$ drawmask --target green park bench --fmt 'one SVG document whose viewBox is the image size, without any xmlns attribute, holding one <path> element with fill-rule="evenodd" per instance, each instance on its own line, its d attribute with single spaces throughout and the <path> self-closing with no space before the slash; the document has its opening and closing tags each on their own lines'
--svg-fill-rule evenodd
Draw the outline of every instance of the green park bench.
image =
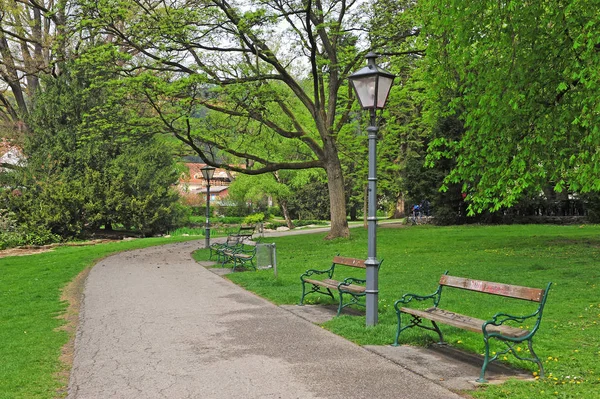
<svg viewBox="0 0 600 399">
<path fill-rule="evenodd" d="M 397 315 L 398 324 L 393 346 L 398 346 L 398 339 L 401 332 L 408 328 L 417 327 L 436 332 L 439 336 L 440 344 L 444 343 L 442 334 L 437 323 L 442 323 L 458 328 L 482 334 L 485 345 L 484 361 L 478 382 L 485 382 L 485 372 L 489 363 L 510 352 L 519 359 L 533 362 L 538 365 L 541 379 L 544 374 L 542 363 L 533 350 L 532 341 L 535 334 L 539 328 L 548 292 L 552 283 L 548 283 L 546 289 L 533 288 L 469 279 L 460 277 L 448 276 L 446 272 L 440 279 L 438 289 L 431 295 L 404 294 L 394 305 Z M 438 308 L 443 287 L 455 288 L 539 303 L 537 309 L 530 314 L 522 316 L 511 315 L 506 313 L 497 313 L 488 320 L 483 320 Z M 490 356 L 489 342 L 492 337 L 506 344 L 507 348 Z M 433 301 L 433 307 L 421 310 L 403 306 L 414 300 L 418 302 L 429 300 Z M 527 342 L 531 358 L 521 357 L 514 346 L 523 342 Z M 412 317 L 406 326 L 402 326 L 402 313 Z M 422 323 L 424 319 L 430 320 L 431 325 Z"/>
<path fill-rule="evenodd" d="M 360 299 L 366 295 L 365 279 L 361 279 L 353 277 L 349 277 L 334 279 L 334 274 L 336 270 L 336 266 L 345 266 L 355 268 L 366 269 L 365 260 L 335 256 L 330 269 L 322 270 L 310 269 L 300 276 L 302 284 L 302 296 L 299 305 L 303 305 L 306 295 L 313 293 L 318 293 L 327 295 L 334 299 L 334 295 L 332 291 L 337 291 L 339 296 L 339 304 L 337 314 L 339 316 L 343 308 L 352 305 L 357 305 L 364 306 Z M 377 268 L 381 267 L 381 260 Z M 322 276 L 315 279 L 313 276 Z M 349 299 L 344 303 L 345 297 Z"/>
<path fill-rule="evenodd" d="M 241 225 L 237 233 L 238 236 L 242 238 L 242 241 L 247 240 L 249 241 L 252 240 L 253 235 L 255 231 L 255 226 L 245 226 Z"/>
<path fill-rule="evenodd" d="M 228 235 L 226 241 L 223 243 L 214 243 L 209 246 L 210 252 L 209 257 L 212 261 L 213 256 L 217 256 L 216 261 L 223 263 L 226 258 L 225 252 L 227 251 L 228 253 L 236 249 L 242 245 L 242 238 L 236 234 Z"/>
<path fill-rule="evenodd" d="M 233 262 L 232 271 L 234 271 L 238 267 L 248 267 L 252 268 L 256 270 L 255 260 L 256 256 L 257 246 L 253 245 L 240 244 L 240 245 L 233 248 L 223 250 L 223 254 L 222 267 L 226 263 Z"/>
</svg>

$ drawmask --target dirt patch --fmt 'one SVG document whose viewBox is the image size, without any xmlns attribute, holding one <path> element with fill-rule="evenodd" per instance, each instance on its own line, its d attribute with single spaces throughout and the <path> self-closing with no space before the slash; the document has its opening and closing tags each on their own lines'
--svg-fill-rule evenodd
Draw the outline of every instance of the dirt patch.
<svg viewBox="0 0 600 399">
<path fill-rule="evenodd" d="M 0 251 L 0 258 L 12 256 L 23 256 L 36 254 L 51 251 L 60 246 L 83 246 L 94 245 L 117 241 L 121 241 L 118 239 L 98 239 L 94 240 L 80 242 L 60 243 L 41 246 L 28 246 L 6 249 Z"/>
<path fill-rule="evenodd" d="M 67 332 L 68 336 L 68 342 L 61 348 L 61 354 L 59 359 L 62 364 L 61 371 L 57 374 L 57 378 L 64 387 L 57 393 L 57 397 L 65 397 L 67 393 L 69 378 L 73 363 L 75 338 L 76 331 L 79 323 L 79 316 L 85 283 L 86 279 L 90 272 L 92 267 L 89 267 L 76 276 L 71 282 L 64 287 L 60 299 L 68 303 L 67 311 L 58 318 L 65 320 L 65 324 L 58 329 Z"/>
</svg>

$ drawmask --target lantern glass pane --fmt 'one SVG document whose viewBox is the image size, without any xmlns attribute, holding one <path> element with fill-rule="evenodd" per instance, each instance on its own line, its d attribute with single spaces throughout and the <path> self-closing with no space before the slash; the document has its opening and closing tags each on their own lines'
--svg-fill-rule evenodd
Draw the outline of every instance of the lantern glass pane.
<svg viewBox="0 0 600 399">
<path fill-rule="evenodd" d="M 208 166 L 201 168 L 201 171 L 203 176 L 205 180 L 211 180 L 214 174 L 215 168 Z"/>
<path fill-rule="evenodd" d="M 377 101 L 377 109 L 383 109 L 387 100 L 393 82 L 393 78 L 388 77 L 384 76 L 379 76 L 378 86 Z"/>
<path fill-rule="evenodd" d="M 353 84 L 362 108 L 373 108 L 375 100 L 375 86 L 376 76 L 371 76 L 367 77 L 363 77 L 356 79 L 352 79 Z"/>
</svg>

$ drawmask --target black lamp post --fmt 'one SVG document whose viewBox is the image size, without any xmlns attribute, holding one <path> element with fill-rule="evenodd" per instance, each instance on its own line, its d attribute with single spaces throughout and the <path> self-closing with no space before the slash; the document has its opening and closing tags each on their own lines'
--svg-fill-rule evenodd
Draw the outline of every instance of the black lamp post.
<svg viewBox="0 0 600 399">
<path fill-rule="evenodd" d="M 368 257 L 365 262 L 366 268 L 366 326 L 375 326 L 378 321 L 378 276 L 379 262 L 376 255 L 376 230 L 377 226 L 376 205 L 377 198 L 376 185 L 377 181 L 376 172 L 376 154 L 377 138 L 376 113 L 377 109 L 383 109 L 387 100 L 395 75 L 377 66 L 375 62 L 377 55 L 371 52 L 367 56 L 367 66 L 350 75 L 349 79 L 355 90 L 362 108 L 370 111 L 370 122 L 367 129 L 369 146 L 368 177 Z"/>
<path fill-rule="evenodd" d="M 208 248 L 210 244 L 210 221 L 209 223 L 210 215 L 210 181 L 214 174 L 215 168 L 211 166 L 205 165 L 201 170 L 203 177 L 207 182 L 206 207 L 205 234 L 205 248 Z"/>
</svg>

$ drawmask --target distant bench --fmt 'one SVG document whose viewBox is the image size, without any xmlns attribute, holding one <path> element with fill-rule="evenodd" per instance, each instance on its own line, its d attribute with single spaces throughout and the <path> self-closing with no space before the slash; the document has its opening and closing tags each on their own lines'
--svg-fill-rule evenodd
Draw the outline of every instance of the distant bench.
<svg viewBox="0 0 600 399">
<path fill-rule="evenodd" d="M 223 262 L 225 255 L 225 251 L 229 252 L 234 250 L 238 248 L 242 245 L 242 238 L 237 235 L 229 235 L 224 243 L 215 242 L 211 244 L 209 248 L 210 252 L 209 259 L 212 259 L 213 255 L 217 255 L 217 262 Z"/>
<path fill-rule="evenodd" d="M 235 248 L 227 249 L 223 250 L 223 257 L 222 267 L 226 263 L 231 262 L 233 263 L 232 270 L 233 272 L 239 266 L 250 267 L 256 270 L 255 259 L 256 255 L 257 247 L 256 245 L 251 245 L 241 244 Z"/>
<path fill-rule="evenodd" d="M 256 228 L 255 226 L 241 226 L 236 234 L 243 240 L 252 240 L 252 237 Z"/>
<path fill-rule="evenodd" d="M 533 350 L 532 343 L 533 337 L 539 328 L 548 292 L 552 283 L 548 283 L 546 289 L 533 288 L 483 281 L 451 276 L 446 273 L 440 277 L 438 289 L 431 295 L 404 294 L 394 305 L 397 315 L 398 325 L 393 346 L 398 346 L 399 334 L 404 330 L 415 326 L 434 331 L 439 335 L 440 343 L 444 343 L 442 334 L 436 323 L 441 323 L 462 329 L 482 334 L 485 345 L 485 357 L 478 382 L 485 382 L 485 371 L 489 363 L 495 360 L 500 356 L 510 352 L 520 360 L 532 361 L 538 365 L 540 372 L 540 378 L 544 376 L 543 366 L 540 360 Z M 533 313 L 523 316 L 516 316 L 505 313 L 497 313 L 489 320 L 483 320 L 438 308 L 443 287 L 449 287 L 535 302 L 539 304 Z M 490 357 L 489 338 L 495 338 L 507 344 L 507 349 Z M 400 306 L 410 303 L 413 299 L 417 301 L 433 300 L 433 307 L 423 310 L 414 309 Z M 526 341 L 532 358 L 526 358 L 520 357 L 514 347 L 518 343 Z M 401 314 L 405 313 L 413 317 L 406 326 L 402 326 Z M 525 321 L 530 320 L 531 329 L 522 328 Z M 505 325 L 506 322 L 512 322 L 521 325 L 520 327 Z M 431 320 L 431 326 L 423 324 L 423 319 Z"/>
<path fill-rule="evenodd" d="M 300 276 L 302 284 L 302 295 L 299 305 L 303 305 L 306 295 L 313 293 L 319 293 L 327 295 L 335 300 L 332 290 L 338 292 L 339 298 L 339 304 L 337 314 L 339 316 L 343 308 L 354 304 L 364 306 L 359 299 L 366 295 L 365 279 L 360 279 L 353 277 L 339 278 L 339 280 L 333 279 L 336 266 L 344 266 L 362 269 L 366 269 L 365 260 L 335 256 L 330 269 L 322 270 L 310 269 Z M 315 278 L 312 276 L 323 276 L 328 278 Z M 338 272 L 335 276 L 339 276 L 343 272 Z M 348 298 L 348 301 L 344 303 L 344 297 Z M 381 260 L 378 266 L 381 267 Z M 349 269 L 342 269 L 347 271 Z"/>
<path fill-rule="evenodd" d="M 255 263 L 256 251 L 256 246 L 244 244 L 244 240 L 251 241 L 255 230 L 255 226 L 240 226 L 236 231 L 229 234 L 224 243 L 214 243 L 209 246 L 210 250 L 209 259 L 212 259 L 215 254 L 217 257 L 217 261 L 220 262 L 222 267 L 229 262 L 233 263 L 232 270 L 235 271 L 236 267 L 240 266 L 249 267 L 256 269 Z"/>
</svg>

